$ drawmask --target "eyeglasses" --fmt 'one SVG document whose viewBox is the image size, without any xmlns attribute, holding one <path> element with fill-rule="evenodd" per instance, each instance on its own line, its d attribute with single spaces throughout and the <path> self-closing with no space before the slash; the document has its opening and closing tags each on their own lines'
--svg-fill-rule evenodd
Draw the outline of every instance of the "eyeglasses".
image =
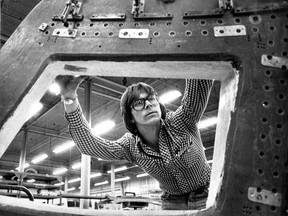
<svg viewBox="0 0 288 216">
<path fill-rule="evenodd" d="M 132 103 L 132 108 L 136 111 L 140 111 L 144 109 L 146 102 L 147 101 L 148 101 L 153 105 L 157 105 L 158 102 L 155 95 L 150 95 L 145 98 L 141 98 L 136 100 Z"/>
</svg>

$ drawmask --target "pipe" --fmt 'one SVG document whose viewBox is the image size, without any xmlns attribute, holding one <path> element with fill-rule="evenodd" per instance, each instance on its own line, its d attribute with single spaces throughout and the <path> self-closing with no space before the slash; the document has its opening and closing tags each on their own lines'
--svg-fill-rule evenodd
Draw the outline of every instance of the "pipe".
<svg viewBox="0 0 288 216">
<path fill-rule="evenodd" d="M 34 201 L 34 199 L 33 195 L 30 191 L 30 190 L 23 186 L 15 185 L 4 185 L 0 184 L 0 189 L 16 190 L 25 192 L 29 198 L 30 201 Z"/>
</svg>

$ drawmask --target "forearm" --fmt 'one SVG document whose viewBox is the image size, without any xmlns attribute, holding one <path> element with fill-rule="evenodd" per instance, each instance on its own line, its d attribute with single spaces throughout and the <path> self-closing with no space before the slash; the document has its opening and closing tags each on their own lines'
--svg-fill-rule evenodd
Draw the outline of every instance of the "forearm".
<svg viewBox="0 0 288 216">
<path fill-rule="evenodd" d="M 186 82 L 186 86 L 184 95 L 182 101 L 183 110 L 186 116 L 190 118 L 193 118 L 195 122 L 199 121 L 206 107 L 209 97 L 213 82 L 212 80 L 187 80 Z"/>
<path fill-rule="evenodd" d="M 76 110 L 79 106 L 79 102 L 77 97 L 76 97 L 71 104 L 64 103 L 64 108 L 67 113 L 71 113 L 76 111 Z"/>
<path fill-rule="evenodd" d="M 107 160 L 119 160 L 124 159 L 125 155 L 124 151 L 123 151 L 122 147 L 115 142 L 103 139 L 94 135 L 92 132 L 91 128 L 88 123 L 84 117 L 80 107 L 78 106 L 75 111 L 70 113 L 66 112 L 65 116 L 69 123 L 69 130 L 73 140 L 81 152 L 81 153 L 100 158 Z"/>
</svg>

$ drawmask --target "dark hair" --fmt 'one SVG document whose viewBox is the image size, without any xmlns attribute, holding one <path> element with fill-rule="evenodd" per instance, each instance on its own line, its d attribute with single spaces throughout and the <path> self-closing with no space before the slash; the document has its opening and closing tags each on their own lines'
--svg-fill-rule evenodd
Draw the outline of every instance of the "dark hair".
<svg viewBox="0 0 288 216">
<path fill-rule="evenodd" d="M 122 116 L 125 126 L 131 133 L 135 135 L 139 135 L 135 122 L 133 122 L 133 117 L 131 111 L 131 106 L 134 101 L 138 98 L 141 93 L 145 92 L 149 95 L 157 95 L 156 91 L 149 85 L 145 83 L 141 82 L 138 83 L 134 84 L 133 84 L 126 89 L 121 98 L 120 105 Z M 159 103 L 161 111 L 161 118 L 164 119 L 166 114 L 166 110 L 165 106 L 161 103 L 159 101 L 157 96 L 157 99 Z"/>
</svg>

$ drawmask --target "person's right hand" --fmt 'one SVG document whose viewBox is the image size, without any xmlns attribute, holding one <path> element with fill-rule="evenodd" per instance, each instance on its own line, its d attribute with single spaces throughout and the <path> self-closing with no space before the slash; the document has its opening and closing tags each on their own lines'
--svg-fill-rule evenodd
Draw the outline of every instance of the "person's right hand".
<svg viewBox="0 0 288 216">
<path fill-rule="evenodd" d="M 67 75 L 63 76 L 64 75 L 60 75 L 56 77 L 55 81 L 60 87 L 60 94 L 65 98 L 75 98 L 77 95 L 77 89 L 82 82 L 83 80 L 87 78 L 87 76 L 80 76 L 76 77 L 71 75 Z"/>
</svg>

